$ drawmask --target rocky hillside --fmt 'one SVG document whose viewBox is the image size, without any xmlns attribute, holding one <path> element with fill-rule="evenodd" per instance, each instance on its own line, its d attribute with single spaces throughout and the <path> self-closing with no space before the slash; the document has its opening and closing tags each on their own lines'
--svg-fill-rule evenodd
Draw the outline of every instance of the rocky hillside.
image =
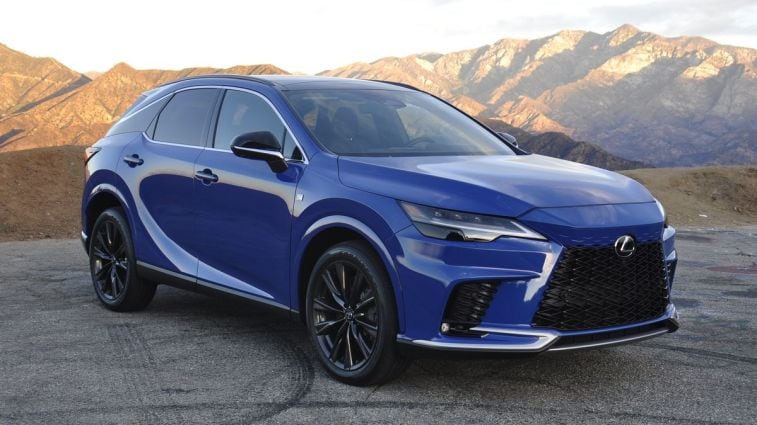
<svg viewBox="0 0 757 425">
<path fill-rule="evenodd" d="M 496 119 L 478 118 L 492 129 L 499 132 L 506 132 L 516 137 L 520 147 L 527 151 L 590 165 L 611 170 L 625 170 L 641 168 L 647 168 L 650 166 L 642 162 L 627 160 L 611 154 L 599 147 L 590 143 L 574 140 L 565 134 L 557 132 L 549 132 L 537 134 L 532 134 L 523 130 Z"/>
<path fill-rule="evenodd" d="M 4 153 L 0 153 L 0 223 L 0 241 L 11 240 L 38 239 L 53 237 L 74 238 L 80 230 L 80 205 L 83 187 L 83 146 L 63 146 Z"/>
<path fill-rule="evenodd" d="M 689 167 L 654 169 L 643 169 L 624 171 L 623 174 L 635 179 L 645 185 L 664 206 L 668 215 L 670 223 L 677 227 L 715 227 L 739 225 L 757 225 L 757 166 L 712 166 L 710 167 Z"/>
<path fill-rule="evenodd" d="M 67 86 L 67 90 L 60 90 L 36 101 L 14 109 L 15 113 L 11 113 L 0 119 L 0 151 L 18 151 L 36 148 L 66 145 L 89 145 L 103 135 L 112 123 L 132 102 L 142 92 L 161 83 L 192 75 L 217 73 L 252 74 L 287 73 L 272 65 L 240 66 L 227 69 L 199 68 L 190 68 L 178 71 L 148 70 L 137 70 L 122 62 L 104 73 L 85 80 L 79 87 Z M 644 164 L 616 157 L 589 143 L 575 141 L 563 134 L 553 132 L 537 135 L 533 135 L 495 119 L 490 119 L 487 123 L 498 131 L 506 131 L 517 136 L 525 149 L 547 155 L 589 164 L 609 169 L 643 168 Z M 487 108 L 465 95 L 453 95 L 448 91 L 448 98 L 468 111 L 475 113 L 482 113 Z"/>
<path fill-rule="evenodd" d="M 137 70 L 122 62 L 97 78 L 65 94 L 52 97 L 27 110 L 0 118 L 0 152 L 52 146 L 77 144 L 82 145 L 91 144 L 104 134 L 112 123 L 142 92 L 159 84 L 188 76 L 217 73 L 228 73 L 245 75 L 256 74 L 280 74 L 286 72 L 272 65 L 262 65 L 240 66 L 224 69 L 206 68 L 191 68 L 175 71 L 153 70 Z"/>
<path fill-rule="evenodd" d="M 80 232 L 79 215 L 80 201 L 83 181 L 82 146 L 63 146 L 59 147 L 34 149 L 0 154 L 0 186 L 0 241 L 51 238 L 76 238 Z M 672 224 L 677 227 L 684 226 L 730 227 L 738 225 L 757 225 L 757 168 L 742 166 L 728 167 L 679 168 L 667 169 L 645 169 L 629 171 L 623 173 L 644 183 L 665 206 Z M 26 176 L 19 180 L 18 175 Z"/>
<path fill-rule="evenodd" d="M 667 38 L 625 25 L 605 34 L 581 31 L 563 31 L 548 37 L 534 40 L 503 39 L 493 44 L 448 54 L 428 53 L 381 59 L 371 63 L 357 63 L 322 73 L 333 76 L 384 79 L 409 83 L 449 99 L 471 114 L 495 117 L 532 132 L 559 131 L 580 140 L 590 140 L 616 155 L 657 165 L 726 164 L 757 163 L 757 50 L 723 45 L 698 37 Z"/>
<path fill-rule="evenodd" d="M 66 67 L 54 59 L 48 58 L 35 58 L 9 48 L 0 43 L 0 118 L 11 113 L 26 110 L 51 97 L 62 95 L 90 81 L 89 78 Z"/>
</svg>

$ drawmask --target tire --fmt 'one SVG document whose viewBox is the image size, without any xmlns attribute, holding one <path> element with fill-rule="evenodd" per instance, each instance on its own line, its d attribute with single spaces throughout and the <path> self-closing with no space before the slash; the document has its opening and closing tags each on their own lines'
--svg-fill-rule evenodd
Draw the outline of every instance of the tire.
<svg viewBox="0 0 757 425">
<path fill-rule="evenodd" d="M 393 290 L 383 265 L 368 243 L 361 241 L 347 241 L 329 248 L 316 263 L 309 279 L 306 297 L 306 321 L 309 334 L 321 361 L 329 374 L 338 380 L 351 385 L 363 386 L 379 384 L 392 380 L 405 370 L 411 362 L 398 352 L 396 338 L 398 332 L 397 309 Z"/>
<path fill-rule="evenodd" d="M 89 242 L 90 271 L 95 292 L 98 298 L 106 308 L 115 311 L 134 311 L 144 309 L 151 301 L 154 296 L 156 288 L 155 284 L 137 278 L 135 254 L 128 223 L 120 208 L 110 208 L 102 213 L 97 219 L 92 229 Z"/>
</svg>

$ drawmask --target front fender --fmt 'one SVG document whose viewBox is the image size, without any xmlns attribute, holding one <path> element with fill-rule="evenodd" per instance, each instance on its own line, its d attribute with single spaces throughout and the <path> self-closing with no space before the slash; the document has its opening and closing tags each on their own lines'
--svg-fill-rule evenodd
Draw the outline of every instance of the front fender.
<svg viewBox="0 0 757 425">
<path fill-rule="evenodd" d="M 390 253 L 402 248 L 398 246 L 387 246 L 387 244 L 396 243 L 396 239 L 392 238 L 385 242 L 370 226 L 353 217 L 342 215 L 330 215 L 319 219 L 311 224 L 297 240 L 291 276 L 293 276 L 291 292 L 292 308 L 300 311 L 299 298 L 300 266 L 309 243 L 320 233 L 331 228 L 344 228 L 356 232 L 371 244 L 383 263 L 392 285 L 397 305 L 397 309 L 400 332 L 404 331 L 405 317 L 404 300 L 402 287 L 397 269 Z"/>
</svg>

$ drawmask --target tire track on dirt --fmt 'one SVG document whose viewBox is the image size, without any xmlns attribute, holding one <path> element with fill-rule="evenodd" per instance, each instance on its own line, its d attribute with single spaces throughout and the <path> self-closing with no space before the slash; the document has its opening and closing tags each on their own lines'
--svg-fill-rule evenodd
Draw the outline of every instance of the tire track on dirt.
<svg viewBox="0 0 757 425">
<path fill-rule="evenodd" d="M 130 394 L 125 394 L 126 398 L 135 400 L 139 405 L 142 412 L 142 421 L 147 422 L 159 422 L 168 420 L 173 423 L 185 423 L 180 410 L 174 410 L 162 411 L 170 416 L 158 415 L 158 411 L 153 408 L 155 403 L 169 405 L 175 404 L 170 393 L 163 392 L 158 373 L 158 363 L 139 327 L 126 323 L 109 325 L 105 328 L 109 338 L 113 345 L 113 357 L 116 361 L 120 371 L 129 390 Z"/>
<path fill-rule="evenodd" d="M 647 342 L 644 345 L 654 348 L 690 354 L 718 359 L 753 364 L 757 364 L 757 358 L 743 356 L 709 350 L 685 347 L 676 346 L 657 343 L 651 343 Z"/>
<path fill-rule="evenodd" d="M 288 334 L 272 333 L 271 335 L 283 349 L 282 354 L 286 360 L 286 372 L 288 379 L 291 383 L 291 388 L 283 398 L 281 402 L 271 404 L 267 410 L 254 416 L 246 417 L 244 422 L 255 421 L 266 421 L 293 407 L 297 406 L 312 389 L 315 374 L 313 364 L 313 359 L 308 356 L 308 354 L 300 345 L 302 341 L 295 340 Z M 251 382 L 250 384 L 253 388 L 257 383 Z"/>
</svg>

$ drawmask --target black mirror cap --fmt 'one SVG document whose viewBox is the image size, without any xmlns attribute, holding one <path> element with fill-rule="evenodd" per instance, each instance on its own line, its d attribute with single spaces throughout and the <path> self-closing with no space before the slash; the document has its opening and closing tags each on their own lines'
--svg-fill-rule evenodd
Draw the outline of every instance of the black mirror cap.
<svg viewBox="0 0 757 425">
<path fill-rule="evenodd" d="M 235 138 L 231 146 L 232 152 L 237 156 L 252 159 L 266 161 L 273 172 L 278 173 L 285 171 L 288 167 L 284 157 L 281 152 L 281 146 L 277 139 L 271 132 L 264 131 L 243 134 Z"/>
<path fill-rule="evenodd" d="M 518 143 L 516 138 L 512 135 L 508 133 L 504 132 L 498 132 L 497 134 L 505 141 L 515 147 L 518 147 Z"/>
<path fill-rule="evenodd" d="M 257 132 L 251 132 L 242 134 L 238 136 L 233 140 L 232 145 L 233 146 L 256 149 L 277 151 L 281 152 L 281 146 L 275 135 L 268 131 L 259 131 Z"/>
</svg>

